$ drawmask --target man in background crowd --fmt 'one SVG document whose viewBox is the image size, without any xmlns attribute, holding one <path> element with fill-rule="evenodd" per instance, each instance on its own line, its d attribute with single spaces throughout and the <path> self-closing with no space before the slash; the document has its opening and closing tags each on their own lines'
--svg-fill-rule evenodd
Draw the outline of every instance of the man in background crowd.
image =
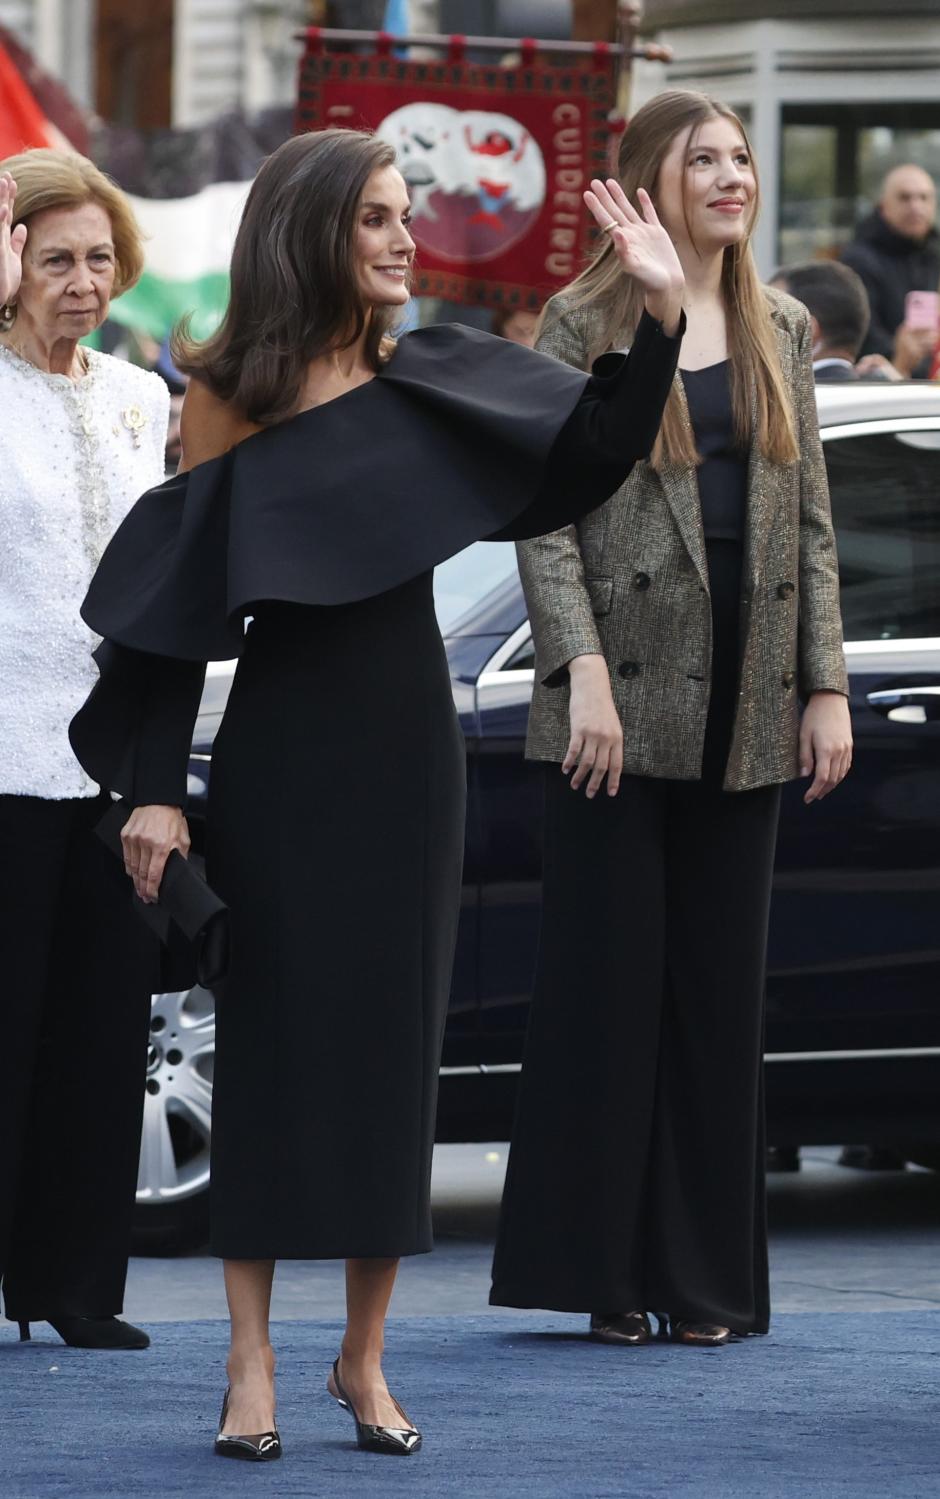
<svg viewBox="0 0 940 1499">
<path fill-rule="evenodd" d="M 818 260 L 782 268 L 775 273 L 771 284 L 802 302 L 810 312 L 813 341 L 813 370 L 816 383 L 831 383 L 860 380 L 898 380 L 903 377 L 883 354 L 873 353 L 858 361 L 869 330 L 871 317 L 869 301 L 862 278 L 846 265 L 831 260 Z"/>
<path fill-rule="evenodd" d="M 841 259 L 863 279 L 871 307 L 871 326 L 862 352 L 882 354 L 894 364 L 904 378 L 928 376 L 938 334 L 937 324 L 910 326 L 905 309 L 910 292 L 937 292 L 940 285 L 940 238 L 936 226 L 936 188 L 930 175 L 920 167 L 909 164 L 895 167 L 884 179 L 876 209 L 858 227 L 855 238 L 844 250 Z"/>
</svg>

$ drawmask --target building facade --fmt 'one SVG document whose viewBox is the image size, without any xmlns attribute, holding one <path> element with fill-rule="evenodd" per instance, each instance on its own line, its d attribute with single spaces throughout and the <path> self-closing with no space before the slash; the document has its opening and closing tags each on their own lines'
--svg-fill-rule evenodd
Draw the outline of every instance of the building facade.
<svg viewBox="0 0 940 1499">
<path fill-rule="evenodd" d="M 315 0 L 0 0 L 0 23 L 16 33 L 47 69 L 63 79 L 77 101 L 114 122 L 146 127 L 197 125 L 241 106 L 248 112 L 292 101 L 299 48 L 294 34 L 315 17 Z"/>
<path fill-rule="evenodd" d="M 734 106 L 746 121 L 760 170 L 765 207 L 754 246 L 764 275 L 778 264 L 837 252 L 851 235 L 856 219 L 873 205 L 883 173 L 900 162 L 917 161 L 940 183 L 940 0 L 645 0 L 644 39 L 667 42 L 675 55 L 672 64 L 637 64 L 631 102 L 633 109 L 666 87 L 701 89 Z"/>
</svg>

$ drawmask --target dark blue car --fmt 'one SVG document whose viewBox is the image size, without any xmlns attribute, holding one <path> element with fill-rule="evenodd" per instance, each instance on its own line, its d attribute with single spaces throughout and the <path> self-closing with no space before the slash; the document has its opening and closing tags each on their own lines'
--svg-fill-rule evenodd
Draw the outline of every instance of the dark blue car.
<svg viewBox="0 0 940 1499">
<path fill-rule="evenodd" d="M 893 1142 L 910 1158 L 940 1165 L 940 389 L 926 384 L 822 387 L 819 404 L 839 547 L 855 749 L 853 772 L 836 794 L 807 810 L 799 783 L 785 788 L 775 883 L 767 996 L 768 1137 L 775 1143 Z M 479 543 L 437 570 L 436 596 L 467 753 L 469 796 L 462 914 L 441 1081 L 439 1139 L 501 1139 L 509 1134 L 536 951 L 540 912 L 541 768 L 524 761 L 523 751 L 534 664 L 532 642 L 512 547 Z M 202 1213 L 207 1182 L 214 1024 L 211 996 L 198 989 L 187 994 L 156 996 L 138 1201 L 140 1221 L 171 1237 Z M 190 818 L 198 848 L 214 737 L 231 681 L 231 664 L 211 668 L 193 748 Z"/>
</svg>

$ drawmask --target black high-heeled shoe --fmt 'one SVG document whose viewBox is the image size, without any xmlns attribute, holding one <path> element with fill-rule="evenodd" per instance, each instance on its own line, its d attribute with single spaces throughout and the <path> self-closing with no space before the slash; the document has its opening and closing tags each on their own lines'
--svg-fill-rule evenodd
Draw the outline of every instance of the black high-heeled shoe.
<svg viewBox="0 0 940 1499">
<path fill-rule="evenodd" d="M 59 1335 L 67 1346 L 78 1348 L 100 1350 L 145 1349 L 150 1346 L 150 1338 L 145 1331 L 115 1317 L 60 1316 L 54 1319 L 50 1317 L 45 1319 Z M 20 1341 L 31 1341 L 30 1322 L 20 1320 L 18 1324 Z"/>
<path fill-rule="evenodd" d="M 227 1414 L 230 1391 L 228 1387 L 224 1395 L 218 1430 L 214 1445 L 216 1455 L 249 1461 L 266 1462 L 279 1459 L 282 1455 L 281 1441 L 276 1425 L 272 1431 L 250 1435 L 222 1435 Z"/>
<path fill-rule="evenodd" d="M 354 1419 L 358 1445 L 361 1449 L 372 1452 L 396 1455 L 410 1455 L 419 1450 L 422 1444 L 422 1435 L 415 1427 L 408 1425 L 398 1428 L 385 1427 L 362 1422 L 340 1380 L 338 1372 L 339 1361 L 338 1357 L 331 1368 L 332 1388 L 328 1378 L 327 1390 L 342 1408 L 348 1411 Z M 408 1419 L 397 1400 L 391 1397 L 404 1422 Z"/>
<path fill-rule="evenodd" d="M 638 1347 L 652 1342 L 651 1326 L 645 1310 L 615 1313 L 591 1313 L 590 1330 L 593 1339 L 607 1343 Z"/>
</svg>

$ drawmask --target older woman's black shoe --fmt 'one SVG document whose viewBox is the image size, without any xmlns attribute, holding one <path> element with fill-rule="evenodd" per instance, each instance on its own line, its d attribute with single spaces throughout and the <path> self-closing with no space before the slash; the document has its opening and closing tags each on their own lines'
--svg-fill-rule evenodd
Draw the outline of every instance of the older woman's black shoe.
<svg viewBox="0 0 940 1499">
<path fill-rule="evenodd" d="M 266 1462 L 279 1459 L 282 1455 L 281 1441 L 277 1428 L 267 1432 L 249 1435 L 223 1435 L 223 1429 L 227 1414 L 230 1390 L 227 1388 L 224 1395 L 218 1433 L 215 1440 L 214 1448 L 216 1455 L 247 1461 Z"/>
<path fill-rule="evenodd" d="M 409 1424 L 399 1428 L 385 1427 L 362 1422 L 342 1384 L 338 1373 L 339 1363 L 338 1357 L 332 1366 L 331 1379 L 327 1384 L 328 1391 L 342 1408 L 348 1411 L 355 1422 L 357 1443 L 361 1449 L 376 1453 L 392 1455 L 410 1455 L 418 1451 L 422 1444 L 421 1432 Z M 408 1419 L 398 1402 L 392 1397 L 394 1405 L 401 1415 L 404 1422 Z"/>
<path fill-rule="evenodd" d="M 632 1312 L 591 1313 L 590 1330 L 593 1339 L 610 1344 L 639 1347 L 652 1342 L 651 1326 L 646 1311 L 630 1311 Z"/>
<path fill-rule="evenodd" d="M 46 1319 L 63 1340 L 68 1347 L 99 1350 L 144 1349 L 150 1346 L 150 1339 L 146 1332 L 113 1316 L 105 1317 L 64 1316 Z M 30 1341 L 30 1325 L 28 1321 L 19 1321 L 20 1341 Z"/>
</svg>

